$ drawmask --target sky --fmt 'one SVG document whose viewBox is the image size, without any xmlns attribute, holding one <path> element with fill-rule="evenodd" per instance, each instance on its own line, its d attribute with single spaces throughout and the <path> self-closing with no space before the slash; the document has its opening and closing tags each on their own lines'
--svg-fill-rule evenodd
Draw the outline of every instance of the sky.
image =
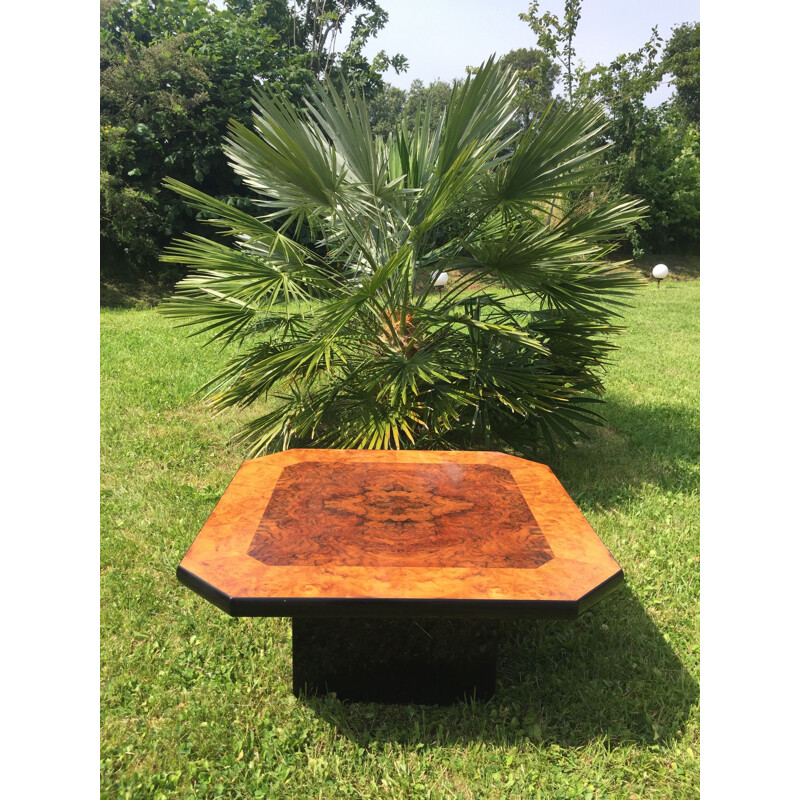
<svg viewBox="0 0 800 800">
<path fill-rule="evenodd" d="M 386 27 L 364 47 L 364 52 L 370 58 L 383 49 L 391 56 L 401 52 L 409 61 L 409 70 L 399 75 L 390 70 L 385 77 L 390 84 L 406 90 L 416 77 L 426 84 L 438 79 L 449 82 L 465 75 L 466 66 L 477 66 L 494 52 L 499 56 L 517 48 L 537 46 L 535 35 L 519 15 L 530 7 L 527 0 L 378 0 L 390 17 Z M 674 25 L 700 20 L 700 0 L 584 0 L 575 41 L 577 54 L 589 69 L 598 63 L 607 63 L 620 54 L 638 49 L 649 37 L 653 26 L 657 25 L 660 34 L 666 42 Z M 542 0 L 539 12 L 550 11 L 561 18 L 564 10 L 563 0 Z M 667 99 L 671 90 L 664 85 L 649 97 L 649 105 L 655 105 Z"/>
</svg>

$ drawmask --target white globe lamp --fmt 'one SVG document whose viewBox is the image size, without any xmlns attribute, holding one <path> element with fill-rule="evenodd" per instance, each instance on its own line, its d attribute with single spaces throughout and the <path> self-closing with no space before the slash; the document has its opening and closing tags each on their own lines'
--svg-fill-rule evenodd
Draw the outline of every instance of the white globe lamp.
<svg viewBox="0 0 800 800">
<path fill-rule="evenodd" d="M 662 264 L 658 264 L 653 268 L 652 273 L 653 277 L 657 280 L 657 288 L 660 288 L 660 283 L 667 275 L 669 271 L 666 265 Z"/>
<path fill-rule="evenodd" d="M 440 296 L 442 291 L 448 280 L 448 274 L 445 272 L 441 272 L 436 275 L 434 282 L 434 287 L 438 289 Z"/>
</svg>

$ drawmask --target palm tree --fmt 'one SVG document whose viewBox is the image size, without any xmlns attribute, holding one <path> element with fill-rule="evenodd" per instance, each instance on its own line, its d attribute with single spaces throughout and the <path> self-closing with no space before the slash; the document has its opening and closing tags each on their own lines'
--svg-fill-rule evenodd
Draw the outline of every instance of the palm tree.
<svg viewBox="0 0 800 800">
<path fill-rule="evenodd" d="M 343 88 L 319 85 L 303 111 L 276 94 L 256 93 L 252 130 L 232 121 L 224 149 L 233 168 L 256 193 L 266 215 L 257 218 L 174 180 L 166 181 L 232 241 L 227 245 L 193 234 L 169 247 L 163 259 L 192 267 L 188 277 L 178 284 L 175 297 L 160 307 L 165 314 L 235 348 L 225 370 L 202 388 L 217 409 L 264 402 L 264 413 L 240 432 L 252 454 L 297 445 L 354 448 L 434 448 L 495 446 L 499 440 L 519 449 L 575 438 L 600 418 L 590 405 L 597 402 L 618 308 L 640 279 L 609 259 L 624 228 L 644 215 L 643 205 L 628 198 L 593 207 L 564 199 L 587 194 L 600 162 L 591 144 L 605 125 L 602 111 L 592 105 L 571 110 L 553 105 L 538 123 L 508 139 L 501 134 L 514 114 L 515 78 L 491 59 L 454 92 L 437 126 L 424 114 L 385 141 L 372 135 L 365 100 Z M 303 227 L 313 233 L 313 244 L 302 245 L 291 236 Z M 433 292 L 435 278 L 445 270 L 451 277 L 444 291 Z M 548 214 L 555 199 L 559 214 Z"/>
</svg>

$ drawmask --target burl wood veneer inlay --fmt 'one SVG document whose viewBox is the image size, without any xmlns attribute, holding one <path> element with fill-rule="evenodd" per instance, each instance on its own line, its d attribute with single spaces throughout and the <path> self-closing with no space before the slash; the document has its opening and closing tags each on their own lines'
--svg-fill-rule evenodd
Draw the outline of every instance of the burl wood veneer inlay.
<svg viewBox="0 0 800 800">
<path fill-rule="evenodd" d="M 622 571 L 548 466 L 496 452 L 290 450 L 243 463 L 177 569 L 180 581 L 234 616 L 486 616 L 576 617 L 622 582 Z"/>
<path fill-rule="evenodd" d="M 509 470 L 490 465 L 427 464 L 423 471 L 418 464 L 338 464 L 308 462 L 284 467 L 247 554 L 267 565 L 285 566 L 440 567 L 495 567 L 536 568 L 554 556 Z"/>
</svg>

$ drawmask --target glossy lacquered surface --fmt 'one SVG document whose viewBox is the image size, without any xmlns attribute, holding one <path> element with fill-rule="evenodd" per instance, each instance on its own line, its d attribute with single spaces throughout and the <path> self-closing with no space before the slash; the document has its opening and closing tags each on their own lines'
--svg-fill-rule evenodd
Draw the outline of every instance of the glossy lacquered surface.
<svg viewBox="0 0 800 800">
<path fill-rule="evenodd" d="M 270 616 L 371 615 L 443 615 L 572 617 L 594 603 L 623 580 L 620 568 L 547 466 L 499 453 L 469 452 L 293 450 L 244 462 L 178 568 L 178 578 L 212 602 L 234 615 Z"/>
</svg>

